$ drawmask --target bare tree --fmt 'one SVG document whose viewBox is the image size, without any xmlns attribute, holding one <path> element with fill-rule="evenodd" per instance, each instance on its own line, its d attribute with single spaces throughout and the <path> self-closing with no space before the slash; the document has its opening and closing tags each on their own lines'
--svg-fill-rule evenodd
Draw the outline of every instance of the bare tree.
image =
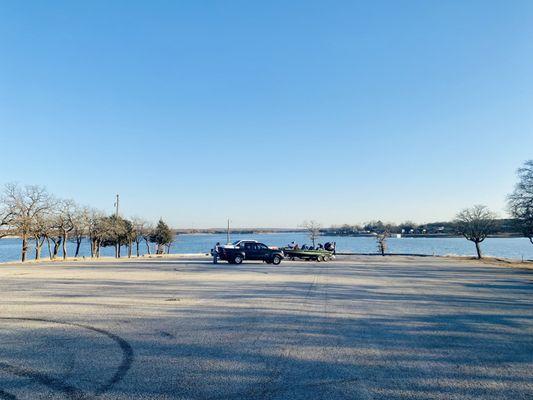
<svg viewBox="0 0 533 400">
<path fill-rule="evenodd" d="M 11 211 L 8 207 L 8 206 L 2 203 L 0 203 L 0 238 L 2 238 L 11 234 L 12 233 L 11 226 L 12 215 Z"/>
<path fill-rule="evenodd" d="M 61 235 L 63 259 L 67 259 L 67 245 L 69 233 L 74 229 L 74 223 L 75 215 L 77 207 L 73 200 L 60 200 L 57 204 L 56 223 L 56 227 Z"/>
<path fill-rule="evenodd" d="M 90 210 L 86 207 L 81 208 L 77 208 L 74 213 L 72 221 L 73 225 L 72 236 L 74 241 L 76 245 L 75 253 L 74 257 L 78 257 L 83 239 L 88 236 L 89 225 L 90 217 Z"/>
<path fill-rule="evenodd" d="M 482 258 L 480 243 L 484 241 L 488 235 L 494 231 L 496 215 L 485 206 L 483 205 L 477 205 L 466 209 L 457 214 L 455 222 L 456 223 L 457 231 L 466 238 L 466 239 L 475 243 L 478 260 Z"/>
<path fill-rule="evenodd" d="M 388 231 L 384 231 L 384 232 L 377 234 L 376 237 L 377 244 L 378 250 L 382 256 L 385 256 L 388 246 L 387 239 L 388 239 L 390 235 Z"/>
<path fill-rule="evenodd" d="M 320 235 L 320 231 L 322 227 L 319 223 L 313 220 L 309 220 L 311 221 L 304 221 L 301 225 L 301 227 L 307 230 L 309 237 L 312 242 L 314 248 L 317 237 Z"/>
<path fill-rule="evenodd" d="M 44 212 L 38 215 L 36 215 L 32 222 L 31 234 L 35 243 L 35 260 L 39 260 L 41 257 L 41 253 L 42 247 L 45 241 L 47 241 L 49 249 L 50 254 L 49 238 L 53 231 L 54 227 L 54 223 L 52 215 L 53 203 L 54 202 L 50 202 L 50 208 Z"/>
<path fill-rule="evenodd" d="M 46 237 L 47 245 L 50 259 L 55 260 L 58 256 L 62 241 L 62 236 L 60 232 L 57 228 L 57 221 L 54 217 L 51 221 L 51 227 L 50 231 Z M 51 246 L 51 241 L 53 244 L 53 249 Z"/>
<path fill-rule="evenodd" d="M 149 223 L 147 223 L 144 228 L 142 235 L 142 238 L 145 242 L 146 247 L 148 256 L 149 255 L 151 255 L 150 240 L 152 236 L 154 229 L 154 228 L 153 224 Z"/>
<path fill-rule="evenodd" d="M 165 245 L 165 246 L 167 254 L 170 254 L 171 247 L 173 243 L 173 241 L 170 242 Z"/>
<path fill-rule="evenodd" d="M 32 233 L 32 229 L 35 218 L 44 213 L 49 207 L 49 201 L 50 197 L 45 188 L 33 185 L 20 187 L 16 184 L 5 184 L 2 203 L 10 216 L 9 218 L 10 224 L 13 228 L 15 233 L 21 237 L 22 244 L 21 255 L 21 262 L 27 261 L 28 240 Z"/>
<path fill-rule="evenodd" d="M 513 192 L 508 198 L 508 206 L 510 213 L 516 220 L 518 227 L 524 236 L 528 238 L 533 245 L 533 160 L 527 160 L 522 168 L 518 169 L 517 174 L 519 178 L 519 182 L 517 183 Z"/>
<path fill-rule="evenodd" d="M 88 233 L 91 246 L 91 257 L 100 257 L 100 247 L 105 235 L 105 225 L 106 217 L 104 213 L 98 210 L 90 209 L 88 216 Z"/>
<path fill-rule="evenodd" d="M 140 258 L 140 244 L 144 237 L 147 233 L 148 222 L 143 219 L 139 217 L 133 217 L 131 220 L 133 227 L 133 232 L 134 240 L 136 247 L 136 256 Z"/>
<path fill-rule="evenodd" d="M 133 223 L 129 220 L 125 219 L 124 222 L 124 232 L 128 250 L 128 258 L 131 258 L 132 254 L 132 250 L 133 242 L 135 241 L 136 237 L 136 232 L 134 228 Z"/>
</svg>

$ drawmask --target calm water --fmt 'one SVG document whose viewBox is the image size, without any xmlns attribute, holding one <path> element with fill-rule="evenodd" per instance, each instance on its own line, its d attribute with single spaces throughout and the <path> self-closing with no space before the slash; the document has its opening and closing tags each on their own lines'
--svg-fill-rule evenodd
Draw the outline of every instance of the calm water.
<svg viewBox="0 0 533 400">
<path fill-rule="evenodd" d="M 475 249 L 473 243 L 461 238 L 389 238 L 389 253 L 411 253 L 433 255 L 464 255 L 471 256 L 475 255 Z M 525 238 L 488 238 L 481 244 L 484 255 L 517 259 L 533 259 L 533 245 Z M 171 253 L 197 253 L 208 252 L 217 241 L 225 243 L 226 235 L 199 234 L 197 235 L 178 235 L 171 248 Z M 374 237 L 341 237 L 321 236 L 318 242 L 337 241 L 337 251 L 342 252 L 372 253 L 376 252 L 376 243 Z M 232 235 L 230 240 L 247 239 L 255 239 L 272 246 L 284 246 L 293 240 L 301 245 L 310 242 L 305 233 L 274 233 L 276 234 Z M 10 261 L 20 259 L 20 239 L 0 239 L 0 261 Z M 82 244 L 81 256 L 90 256 L 90 248 L 88 242 Z M 102 248 L 101 255 L 114 256 L 113 248 Z M 69 242 L 68 251 L 70 256 L 74 255 L 74 244 Z M 45 245 L 41 255 L 46 258 L 49 254 Z M 141 246 L 142 255 L 146 253 L 146 247 L 143 242 Z M 30 247 L 29 258 L 34 258 L 34 250 Z M 125 248 L 121 254 L 127 254 Z"/>
</svg>

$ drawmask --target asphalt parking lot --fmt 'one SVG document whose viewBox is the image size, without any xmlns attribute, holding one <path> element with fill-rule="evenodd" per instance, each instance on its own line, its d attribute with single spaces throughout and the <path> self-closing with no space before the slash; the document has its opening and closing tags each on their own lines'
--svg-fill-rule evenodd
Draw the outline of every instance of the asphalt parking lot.
<svg viewBox="0 0 533 400">
<path fill-rule="evenodd" d="M 434 258 L 383 257 L 353 257 L 326 263 L 284 262 L 279 266 L 257 263 L 237 265 L 214 265 L 200 259 L 178 259 L 85 263 L 0 266 L 0 399 L 444 399 L 533 399 L 533 271 Z"/>
</svg>

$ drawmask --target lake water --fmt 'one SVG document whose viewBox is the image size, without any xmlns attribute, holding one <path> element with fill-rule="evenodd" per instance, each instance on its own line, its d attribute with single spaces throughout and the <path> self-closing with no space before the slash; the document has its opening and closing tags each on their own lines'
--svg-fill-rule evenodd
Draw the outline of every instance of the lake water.
<svg viewBox="0 0 533 400">
<path fill-rule="evenodd" d="M 389 238 L 388 243 L 388 253 L 408 253 L 434 255 L 456 255 L 475 256 L 474 244 L 462 238 Z M 533 260 L 533 245 L 525 238 L 488 238 L 481 244 L 484 255 L 516 259 L 526 259 Z M 226 235 L 206 234 L 178 235 L 171 248 L 171 253 L 207 253 L 217 241 L 221 243 L 226 243 Z M 329 241 L 337 243 L 337 252 L 373 253 L 377 252 L 376 240 L 372 237 L 345 237 L 321 236 L 318 241 L 324 243 Z M 246 239 L 255 239 L 269 245 L 276 246 L 284 246 L 293 241 L 301 245 L 310 242 L 305 233 L 274 233 L 270 234 L 231 235 L 231 240 Z M 0 240 L 0 261 L 19 260 L 21 243 L 19 239 L 5 238 Z M 80 256 L 90 256 L 90 247 L 88 242 L 84 242 L 80 251 Z M 114 256 L 114 251 L 112 247 L 102 249 L 101 254 L 105 256 Z M 68 256 L 74 256 L 74 243 L 68 243 Z M 42 256 L 47 258 L 48 254 L 47 246 L 43 246 Z M 28 256 L 31 260 L 34 256 L 34 250 L 30 247 Z M 142 242 L 141 247 L 142 254 L 146 254 L 146 246 Z M 121 254 L 127 254 L 125 248 Z"/>
</svg>

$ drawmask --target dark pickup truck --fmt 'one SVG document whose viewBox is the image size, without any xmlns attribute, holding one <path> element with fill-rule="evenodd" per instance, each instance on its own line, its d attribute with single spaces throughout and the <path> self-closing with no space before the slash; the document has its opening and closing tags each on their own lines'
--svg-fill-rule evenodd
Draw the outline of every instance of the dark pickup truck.
<svg viewBox="0 0 533 400">
<path fill-rule="evenodd" d="M 284 256 L 283 251 L 276 248 L 270 248 L 264 244 L 253 240 L 240 240 L 230 245 L 220 246 L 218 248 L 218 255 L 221 260 L 229 261 L 229 263 L 240 264 L 245 260 L 258 260 L 277 265 L 280 264 Z"/>
</svg>

